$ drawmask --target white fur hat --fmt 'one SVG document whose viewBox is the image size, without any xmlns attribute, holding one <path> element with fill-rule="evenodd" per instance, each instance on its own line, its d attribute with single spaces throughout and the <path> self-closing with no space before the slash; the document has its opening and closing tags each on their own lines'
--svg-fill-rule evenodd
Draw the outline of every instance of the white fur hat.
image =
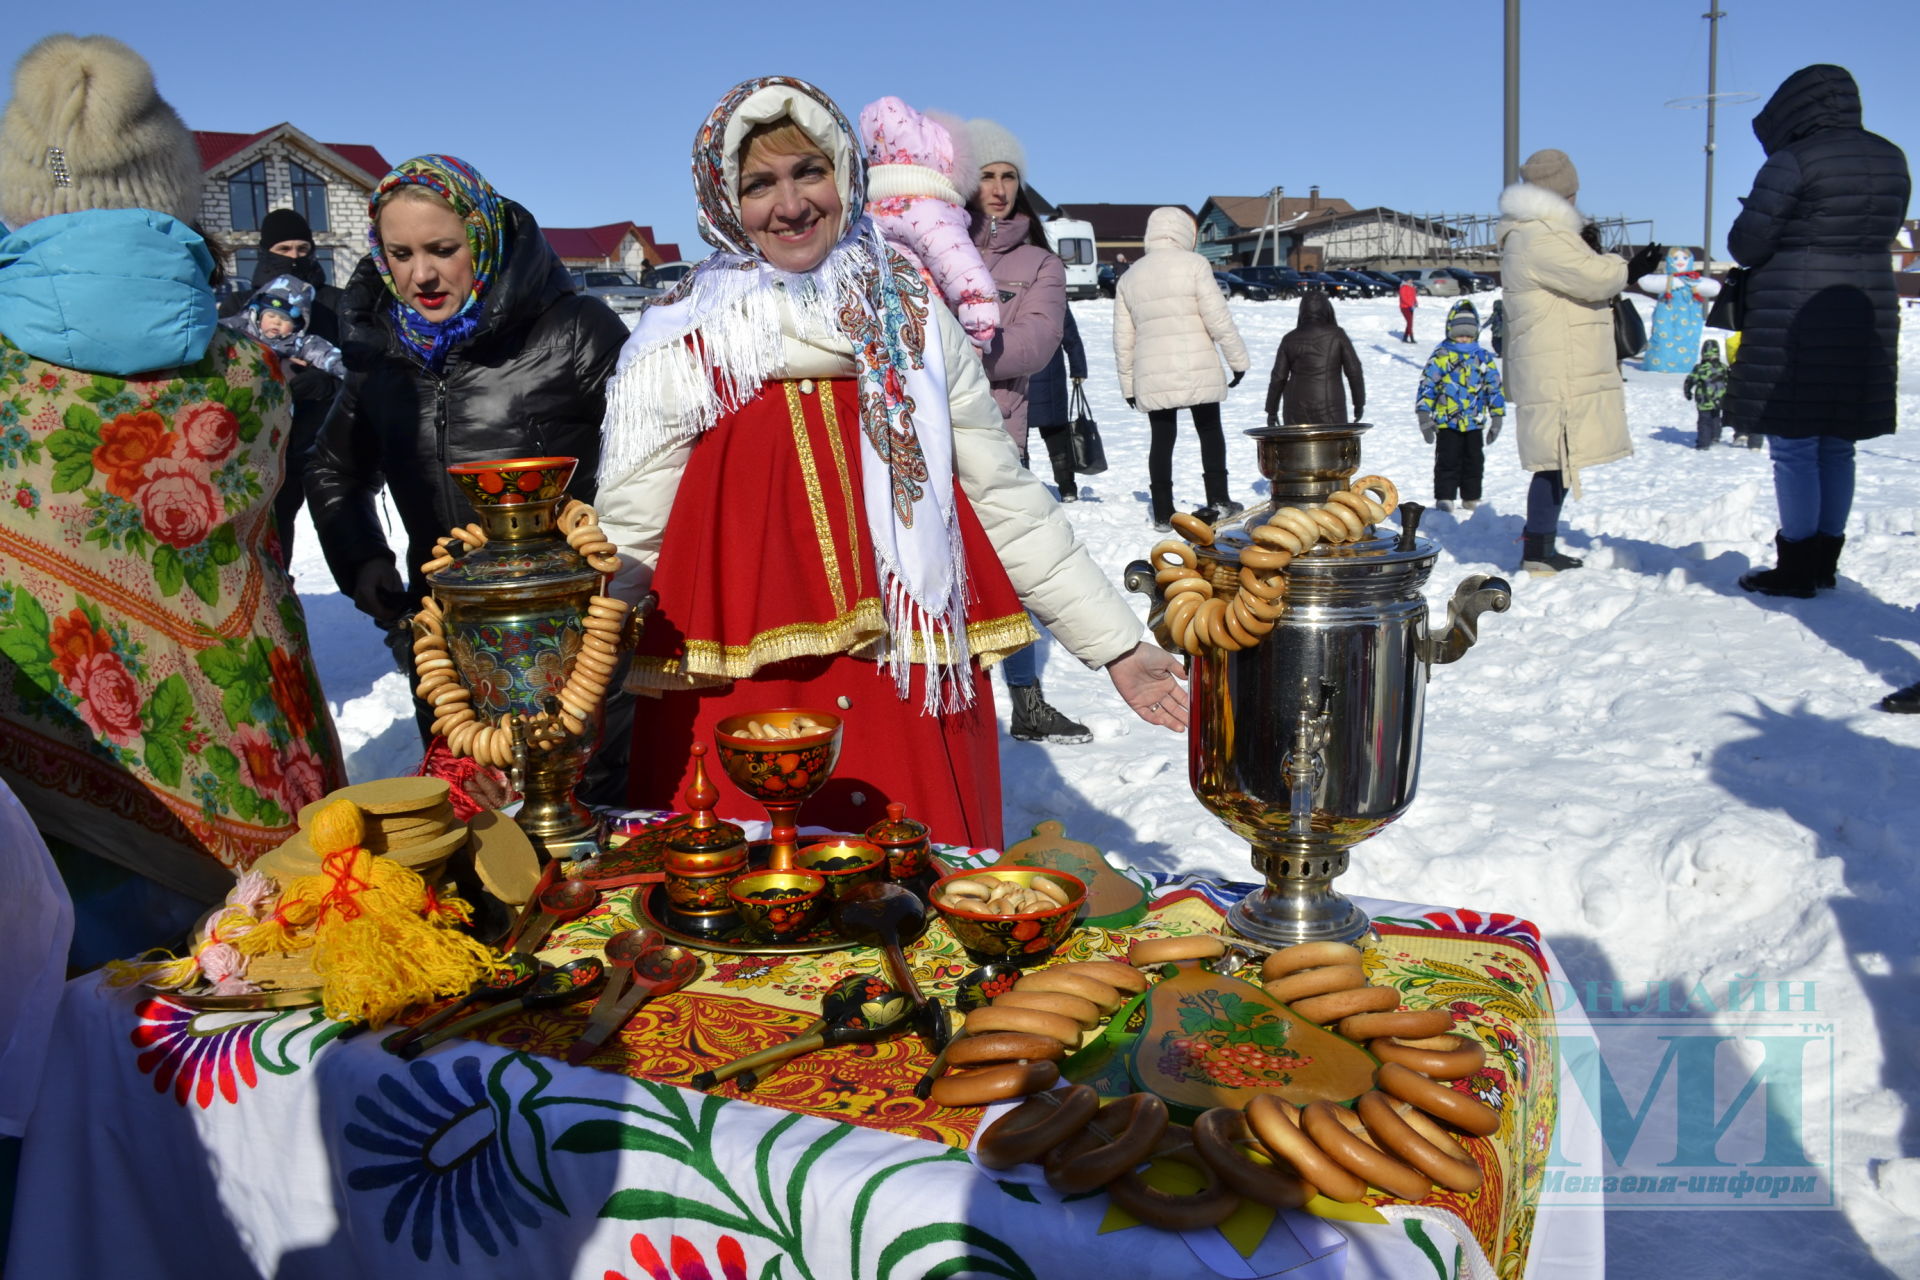
<svg viewBox="0 0 1920 1280">
<path fill-rule="evenodd" d="M 57 34 L 43 39 L 23 55 L 15 69 L 12 96 L 0 121 L 0 217 L 15 228 L 38 217 L 94 209 L 147 208 L 187 221 L 199 215 L 202 175 L 196 143 L 174 109 L 158 95 L 150 66 L 140 55 L 112 37 Z"/>
<path fill-rule="evenodd" d="M 989 164 L 1001 162 L 1012 164 L 1021 178 L 1023 186 L 1027 184 L 1028 172 L 1024 149 L 1016 136 L 997 122 L 983 118 L 975 118 L 966 123 L 976 170 Z"/>
</svg>

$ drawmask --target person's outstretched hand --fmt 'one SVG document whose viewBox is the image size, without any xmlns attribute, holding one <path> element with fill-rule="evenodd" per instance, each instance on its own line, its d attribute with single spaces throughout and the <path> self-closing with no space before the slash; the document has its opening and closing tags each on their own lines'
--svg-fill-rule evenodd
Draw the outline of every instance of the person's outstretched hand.
<svg viewBox="0 0 1920 1280">
<path fill-rule="evenodd" d="M 1151 642 L 1142 641 L 1126 654 L 1110 663 L 1105 668 L 1116 689 L 1132 709 L 1145 721 L 1183 732 L 1188 726 L 1188 698 L 1179 663 L 1174 657 Z"/>
<path fill-rule="evenodd" d="M 1650 243 L 1637 249 L 1629 260 L 1627 277 L 1629 288 L 1643 276 L 1664 272 L 1665 264 L 1665 247 L 1657 243 Z"/>
</svg>

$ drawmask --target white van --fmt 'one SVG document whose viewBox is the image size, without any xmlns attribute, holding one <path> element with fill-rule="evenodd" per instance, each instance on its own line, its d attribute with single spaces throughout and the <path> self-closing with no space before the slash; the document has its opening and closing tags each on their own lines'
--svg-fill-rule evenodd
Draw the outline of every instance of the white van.
<svg viewBox="0 0 1920 1280">
<path fill-rule="evenodd" d="M 1097 278 L 1097 254 L 1093 228 L 1089 222 L 1069 219 L 1054 219 L 1043 223 L 1043 229 L 1050 246 L 1065 264 L 1066 296 L 1072 300 L 1098 297 L 1099 292 Z"/>
</svg>

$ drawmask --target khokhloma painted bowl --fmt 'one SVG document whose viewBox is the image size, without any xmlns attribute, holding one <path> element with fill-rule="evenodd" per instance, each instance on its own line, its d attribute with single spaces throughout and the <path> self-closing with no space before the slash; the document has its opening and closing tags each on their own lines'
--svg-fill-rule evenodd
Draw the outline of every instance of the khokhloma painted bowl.
<svg viewBox="0 0 1920 1280">
<path fill-rule="evenodd" d="M 1086 900 L 1086 885 L 1075 876 L 1047 869 L 998 866 L 958 871 L 935 882 L 928 899 L 957 940 L 973 955 L 1006 956 L 1024 965 L 1050 954 L 1070 934 Z M 950 900 L 948 891 L 955 883 L 987 877 L 1031 887 L 1036 880 L 1047 880 L 1066 892 L 1068 902 L 1045 909 L 1018 913 L 992 913 Z"/>
</svg>

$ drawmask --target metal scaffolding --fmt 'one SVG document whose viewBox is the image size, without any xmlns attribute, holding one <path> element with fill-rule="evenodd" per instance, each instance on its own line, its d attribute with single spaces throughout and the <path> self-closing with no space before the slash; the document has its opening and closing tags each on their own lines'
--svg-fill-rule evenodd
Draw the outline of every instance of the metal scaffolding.
<svg viewBox="0 0 1920 1280">
<path fill-rule="evenodd" d="M 1363 221 L 1352 221 L 1320 236 L 1308 229 L 1330 266 L 1396 269 L 1417 266 L 1458 265 L 1469 269 L 1496 265 L 1501 252 L 1495 236 L 1500 215 L 1480 213 L 1444 213 L 1412 214 L 1376 207 Z M 1594 219 L 1603 249 L 1610 250 L 1651 240 L 1652 221 L 1617 215 Z"/>
</svg>

